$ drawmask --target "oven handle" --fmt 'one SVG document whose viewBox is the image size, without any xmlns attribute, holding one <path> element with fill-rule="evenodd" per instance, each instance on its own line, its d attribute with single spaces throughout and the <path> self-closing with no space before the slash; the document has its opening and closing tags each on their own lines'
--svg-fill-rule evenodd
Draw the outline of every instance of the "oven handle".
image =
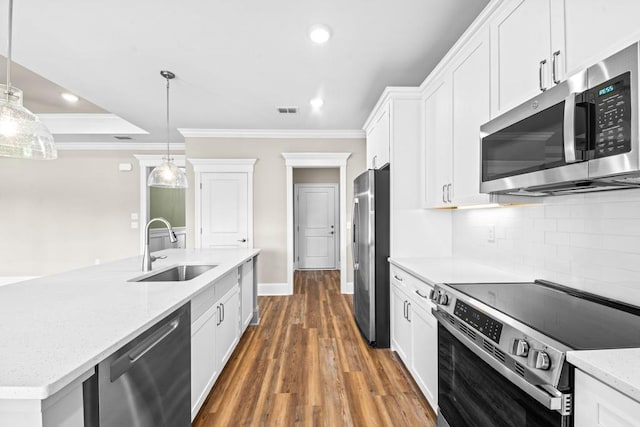
<svg viewBox="0 0 640 427">
<path fill-rule="evenodd" d="M 572 405 L 571 406 L 572 394 L 564 394 L 550 386 L 545 386 L 546 391 L 528 382 L 507 368 L 495 359 L 476 346 L 474 342 L 465 335 L 456 329 L 444 316 L 442 311 L 432 308 L 432 314 L 437 318 L 438 322 L 450 332 L 456 338 L 491 367 L 549 410 L 556 410 L 562 415 L 571 415 Z"/>
<path fill-rule="evenodd" d="M 565 100 L 564 112 L 563 135 L 563 141 L 565 160 L 566 164 L 578 162 L 580 160 L 576 158 L 575 133 L 576 92 L 571 92 Z"/>
</svg>

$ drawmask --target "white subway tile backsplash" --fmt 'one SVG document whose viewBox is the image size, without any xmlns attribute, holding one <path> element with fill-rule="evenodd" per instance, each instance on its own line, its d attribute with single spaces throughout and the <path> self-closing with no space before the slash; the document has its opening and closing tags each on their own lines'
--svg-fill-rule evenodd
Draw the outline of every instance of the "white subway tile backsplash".
<svg viewBox="0 0 640 427">
<path fill-rule="evenodd" d="M 519 271 L 532 277 L 550 280 L 563 284 L 640 305 L 640 189 L 610 192 L 545 198 L 544 204 L 493 209 L 455 211 L 453 215 L 454 255 L 469 257 L 500 268 Z M 487 243 L 487 228 L 490 224 L 496 228 L 496 243 Z"/>
<path fill-rule="evenodd" d="M 571 207 L 566 205 L 546 205 L 545 208 L 545 218 L 567 218 L 571 217 Z"/>
</svg>

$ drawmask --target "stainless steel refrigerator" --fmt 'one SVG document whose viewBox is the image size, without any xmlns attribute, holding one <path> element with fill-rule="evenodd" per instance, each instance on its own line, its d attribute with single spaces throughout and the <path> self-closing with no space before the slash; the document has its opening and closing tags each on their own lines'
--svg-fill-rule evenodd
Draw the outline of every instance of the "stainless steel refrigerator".
<svg viewBox="0 0 640 427">
<path fill-rule="evenodd" d="M 389 185 L 389 166 L 382 169 L 366 171 L 355 179 L 354 186 L 352 245 L 352 252 L 354 268 L 354 294 L 353 299 L 355 320 L 365 340 L 372 346 L 382 348 L 389 347 L 390 336 L 389 271 L 388 259 L 390 234 L 389 225 L 389 206 L 390 202 Z"/>
</svg>

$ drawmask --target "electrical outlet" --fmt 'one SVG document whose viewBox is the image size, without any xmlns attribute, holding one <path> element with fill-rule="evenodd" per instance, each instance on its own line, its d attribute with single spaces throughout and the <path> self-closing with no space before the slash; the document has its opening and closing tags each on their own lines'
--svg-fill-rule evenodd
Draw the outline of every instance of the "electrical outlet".
<svg viewBox="0 0 640 427">
<path fill-rule="evenodd" d="M 495 227 L 494 225 L 490 225 L 488 228 L 487 241 L 491 243 L 494 243 L 495 241 Z"/>
</svg>

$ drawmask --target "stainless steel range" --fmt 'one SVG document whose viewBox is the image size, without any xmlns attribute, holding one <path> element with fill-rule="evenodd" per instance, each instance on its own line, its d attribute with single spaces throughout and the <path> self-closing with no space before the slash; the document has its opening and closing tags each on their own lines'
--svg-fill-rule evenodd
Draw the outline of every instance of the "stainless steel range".
<svg viewBox="0 0 640 427">
<path fill-rule="evenodd" d="M 464 427 L 505 426 L 531 427 L 546 426 L 572 426 L 573 368 L 566 361 L 566 351 L 640 347 L 640 308 L 544 281 L 529 283 L 437 284 L 430 297 L 438 306 L 432 311 L 438 320 L 438 426 Z"/>
</svg>

